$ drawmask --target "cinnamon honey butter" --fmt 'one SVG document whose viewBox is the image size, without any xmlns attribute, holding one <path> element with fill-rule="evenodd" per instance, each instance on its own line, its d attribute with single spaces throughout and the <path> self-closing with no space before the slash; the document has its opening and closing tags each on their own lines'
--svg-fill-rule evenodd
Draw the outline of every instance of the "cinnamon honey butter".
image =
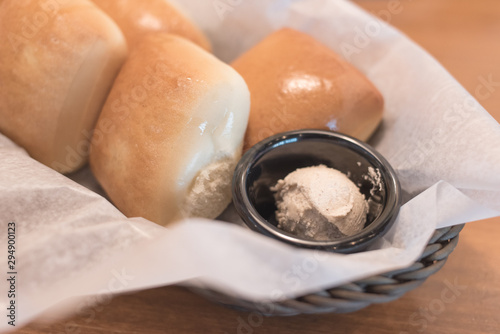
<svg viewBox="0 0 500 334">
<path fill-rule="evenodd" d="M 321 241 L 334 239 L 346 236 L 351 236 L 362 230 L 365 224 L 368 211 L 368 204 L 364 196 L 356 185 L 342 172 L 324 165 L 319 165 L 311 167 L 301 168 L 289 174 L 283 179 L 278 181 L 271 189 L 274 193 L 277 208 L 276 217 L 280 229 L 302 238 Z"/>
</svg>

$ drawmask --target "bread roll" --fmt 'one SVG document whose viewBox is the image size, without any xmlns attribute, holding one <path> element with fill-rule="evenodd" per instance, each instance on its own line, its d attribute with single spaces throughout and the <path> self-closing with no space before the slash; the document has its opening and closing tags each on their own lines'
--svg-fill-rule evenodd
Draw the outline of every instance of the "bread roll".
<svg viewBox="0 0 500 334">
<path fill-rule="evenodd" d="M 3 0 L 0 5 L 0 131 L 26 149 L 33 158 L 63 173 L 76 170 L 87 161 L 89 142 L 94 125 L 114 79 L 127 54 L 126 42 L 121 32 L 114 22 L 88 0 L 58 1 L 47 2 L 32 0 Z"/>
<path fill-rule="evenodd" d="M 179 218 L 194 216 L 214 218 L 222 212 L 231 200 L 230 184 L 234 168 L 240 157 L 244 133 L 247 125 L 250 99 L 248 89 L 243 79 L 233 69 L 191 42 L 178 36 L 162 33 L 148 35 L 131 53 L 119 74 L 99 118 L 92 141 L 90 163 L 93 173 L 116 206 L 127 216 L 142 216 L 163 226 Z"/>
<path fill-rule="evenodd" d="M 134 48 L 146 34 L 153 32 L 166 32 L 179 35 L 192 41 L 208 51 L 212 50 L 211 49 L 210 43 L 203 33 L 177 8 L 166 0 L 149 0 L 145 1 L 137 0 L 92 0 L 117 23 L 122 30 L 128 42 L 129 48 Z"/>
<path fill-rule="evenodd" d="M 286 28 L 272 34 L 232 63 L 233 67 L 243 76 L 251 93 L 251 110 L 248 127 L 245 138 L 245 149 L 249 148 L 261 140 L 279 132 L 306 128 L 327 129 L 342 132 L 362 140 L 367 140 L 381 121 L 383 110 L 383 98 L 374 86 L 356 69 L 331 50 L 306 34 Z"/>
</svg>

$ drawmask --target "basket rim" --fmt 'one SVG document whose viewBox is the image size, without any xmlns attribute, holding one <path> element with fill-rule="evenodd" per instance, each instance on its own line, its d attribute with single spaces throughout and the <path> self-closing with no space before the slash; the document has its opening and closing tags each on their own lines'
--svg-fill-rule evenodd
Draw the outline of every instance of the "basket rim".
<svg viewBox="0 0 500 334">
<path fill-rule="evenodd" d="M 257 303 L 235 298 L 210 289 L 189 287 L 190 290 L 214 302 L 242 311 L 255 312 L 268 316 L 284 316 L 304 314 L 331 313 L 345 313 L 357 311 L 373 304 L 389 302 L 398 299 L 408 292 L 420 286 L 426 279 L 440 270 L 444 265 L 449 256 L 454 250 L 458 243 L 459 235 L 465 224 L 460 224 L 435 230 L 427 245 L 417 260 L 408 267 L 372 276 L 349 283 L 283 301 L 262 303 Z"/>
</svg>

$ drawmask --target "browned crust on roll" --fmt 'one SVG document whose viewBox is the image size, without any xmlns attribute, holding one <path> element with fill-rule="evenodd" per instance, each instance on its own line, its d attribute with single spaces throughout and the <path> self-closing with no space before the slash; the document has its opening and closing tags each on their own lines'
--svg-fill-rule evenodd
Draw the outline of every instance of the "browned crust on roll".
<svg viewBox="0 0 500 334">
<path fill-rule="evenodd" d="M 383 107 L 383 98 L 374 85 L 360 72 L 334 52 L 310 36 L 292 29 L 284 28 L 272 34 L 234 61 L 231 65 L 244 77 L 251 93 L 251 109 L 248 127 L 245 138 L 245 149 L 249 148 L 261 140 L 274 134 L 285 131 L 308 128 L 336 130 L 366 141 L 375 130 L 382 119 Z"/>
<path fill-rule="evenodd" d="M 188 39 L 197 44 L 206 50 L 211 52 L 211 47 L 210 43 L 201 30 L 196 27 L 189 19 L 174 6 L 166 0 L 149 0 L 145 1 L 135 0 L 92 0 L 117 23 L 122 30 L 126 38 L 130 48 L 134 48 L 146 34 L 156 32 L 165 32 L 178 35 Z"/>
<path fill-rule="evenodd" d="M 60 2 L 51 2 L 32 0 L 4 0 L 0 4 L 0 131 L 25 148 L 33 158 L 61 172 L 71 172 L 82 166 L 87 160 L 90 137 L 99 113 L 114 79 L 127 54 L 126 42 L 121 32 L 114 22 L 88 0 L 79 0 Z"/>
</svg>

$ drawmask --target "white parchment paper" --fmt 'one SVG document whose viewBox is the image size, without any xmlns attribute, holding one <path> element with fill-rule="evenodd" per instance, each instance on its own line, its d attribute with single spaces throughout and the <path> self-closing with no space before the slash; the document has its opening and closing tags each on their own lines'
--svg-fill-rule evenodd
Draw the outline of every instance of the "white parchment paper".
<svg viewBox="0 0 500 334">
<path fill-rule="evenodd" d="M 17 327 L 46 312 L 61 314 L 79 311 L 116 293 L 179 283 L 186 283 L 208 287 L 251 301 L 277 300 L 296 296 L 409 265 L 419 256 L 434 229 L 500 215 L 500 126 L 434 59 L 402 34 L 346 1 L 338 0 L 295 0 L 216 1 L 178 0 L 179 4 L 207 33 L 213 42 L 216 55 L 226 61 L 230 61 L 274 30 L 286 26 L 307 32 L 344 56 L 372 80 L 385 97 L 386 107 L 383 126 L 371 143 L 392 163 L 397 171 L 407 200 L 392 230 L 370 251 L 349 255 L 330 254 L 293 248 L 230 223 L 192 219 L 164 228 L 140 218 L 127 219 L 103 197 L 29 158 L 25 152 L 0 134 L 0 249 L 6 254 L 7 222 L 16 222 Z M 0 310 L 8 308 L 7 282 L 2 278 L 0 286 Z M 89 178 L 88 169 L 72 176 L 89 187 L 98 190 Z M 6 256 L 0 255 L 0 269 L 7 272 Z M 2 320 L 0 330 L 14 329 Z"/>
</svg>

